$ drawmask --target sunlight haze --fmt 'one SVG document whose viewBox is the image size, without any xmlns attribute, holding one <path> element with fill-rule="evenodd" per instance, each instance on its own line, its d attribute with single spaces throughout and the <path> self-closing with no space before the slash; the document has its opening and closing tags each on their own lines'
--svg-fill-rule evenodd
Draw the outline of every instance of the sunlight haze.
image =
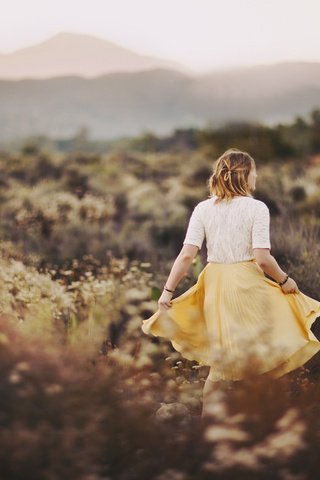
<svg viewBox="0 0 320 480">
<path fill-rule="evenodd" d="M 320 37 L 318 25 L 320 14 L 320 2 L 316 0 L 299 1 L 295 0 L 227 0 L 223 1 L 207 0 L 164 0 L 160 1 L 140 0 L 92 0 L 88 1 L 64 0 L 11 0 L 2 11 L 2 28 L 0 32 L 0 53 L 7 53 L 39 43 L 60 32 L 86 33 L 110 41 L 144 55 L 150 55 L 179 62 L 199 72 L 209 70 L 286 61 L 320 61 Z"/>
</svg>

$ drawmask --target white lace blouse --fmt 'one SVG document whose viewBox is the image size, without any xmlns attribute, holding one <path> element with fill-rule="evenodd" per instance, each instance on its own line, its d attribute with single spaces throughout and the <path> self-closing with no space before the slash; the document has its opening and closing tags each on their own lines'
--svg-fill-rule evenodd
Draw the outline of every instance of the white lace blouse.
<svg viewBox="0 0 320 480">
<path fill-rule="evenodd" d="M 253 248 L 267 248 L 271 249 L 270 238 L 270 216 L 268 207 L 265 203 L 250 196 L 236 196 L 228 203 L 223 201 L 215 205 L 215 196 L 199 202 L 194 208 L 190 218 L 185 238 L 182 244 L 190 244 L 198 246 L 200 250 L 206 237 L 207 253 L 207 262 L 231 263 L 254 259 Z"/>
</svg>

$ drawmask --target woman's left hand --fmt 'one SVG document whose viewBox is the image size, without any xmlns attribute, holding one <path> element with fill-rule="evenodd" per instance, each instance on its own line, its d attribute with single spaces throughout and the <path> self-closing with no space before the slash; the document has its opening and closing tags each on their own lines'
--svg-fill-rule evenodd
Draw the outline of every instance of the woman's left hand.
<svg viewBox="0 0 320 480">
<path fill-rule="evenodd" d="M 162 309 L 169 309 L 172 305 L 171 298 L 172 300 L 173 293 L 163 290 L 163 291 L 158 301 L 159 308 Z"/>
</svg>

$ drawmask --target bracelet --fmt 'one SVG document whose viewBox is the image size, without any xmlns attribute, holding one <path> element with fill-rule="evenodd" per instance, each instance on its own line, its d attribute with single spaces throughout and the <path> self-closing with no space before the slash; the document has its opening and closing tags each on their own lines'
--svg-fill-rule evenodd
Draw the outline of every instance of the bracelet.
<svg viewBox="0 0 320 480">
<path fill-rule="evenodd" d="M 289 277 L 289 275 L 287 275 L 284 281 L 280 282 L 277 282 L 279 286 L 281 286 L 285 283 L 286 283 Z"/>
<path fill-rule="evenodd" d="M 164 290 L 165 290 L 171 293 L 174 293 L 175 290 L 171 290 L 167 288 L 165 287 L 167 286 L 164 286 Z"/>
</svg>

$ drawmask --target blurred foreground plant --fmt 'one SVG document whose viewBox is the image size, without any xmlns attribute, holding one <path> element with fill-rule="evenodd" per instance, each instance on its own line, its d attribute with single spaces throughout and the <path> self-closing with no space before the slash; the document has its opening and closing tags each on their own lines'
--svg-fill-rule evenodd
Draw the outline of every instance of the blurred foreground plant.
<svg viewBox="0 0 320 480">
<path fill-rule="evenodd" d="M 115 349 L 90 359 L 81 351 L 56 345 L 49 349 L 50 340 L 37 337 L 26 338 L 17 328 L 11 317 L 3 313 L 0 317 L 0 371 L 1 379 L 0 412 L 0 478 L 16 480 L 27 477 L 36 480 L 45 478 L 142 480 L 153 479 L 250 479 L 264 479 L 317 478 L 319 471 L 317 456 L 320 429 L 319 380 L 314 381 L 300 371 L 300 379 L 295 375 L 272 381 L 264 377 L 251 378 L 227 388 L 224 382 L 216 382 L 205 420 L 201 422 L 200 417 L 185 400 L 183 377 L 183 362 L 171 362 L 171 368 L 179 371 L 179 375 L 168 378 L 150 368 L 121 360 L 122 350 Z M 195 394 L 201 391 L 201 382 L 189 380 Z"/>
</svg>

